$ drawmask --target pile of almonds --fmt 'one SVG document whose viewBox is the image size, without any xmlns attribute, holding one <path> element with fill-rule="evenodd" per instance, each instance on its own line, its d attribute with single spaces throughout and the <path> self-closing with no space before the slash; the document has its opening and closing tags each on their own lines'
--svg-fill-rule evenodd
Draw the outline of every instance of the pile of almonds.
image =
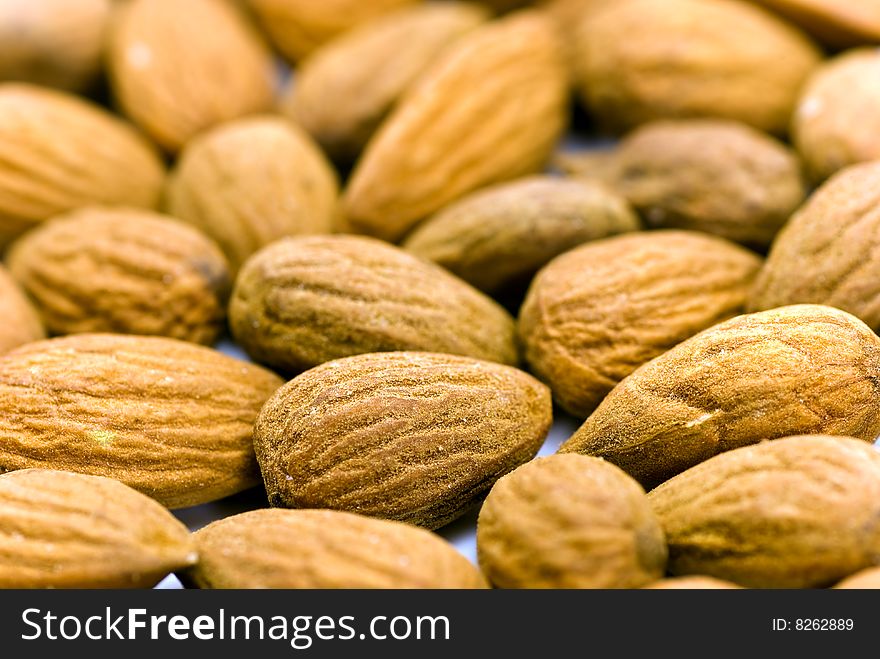
<svg viewBox="0 0 880 659">
<path fill-rule="evenodd" d="M 880 2 L 820 0 L 326 0 L 0 0 L 0 588 L 153 587 L 171 573 L 195 588 L 880 588 L 880 360 Z M 263 485 L 266 504 L 191 532 L 169 511 L 212 502 Z M 478 510 L 475 565 L 435 531 Z M 550 456 L 555 406 L 557 418 L 581 424 Z"/>
</svg>

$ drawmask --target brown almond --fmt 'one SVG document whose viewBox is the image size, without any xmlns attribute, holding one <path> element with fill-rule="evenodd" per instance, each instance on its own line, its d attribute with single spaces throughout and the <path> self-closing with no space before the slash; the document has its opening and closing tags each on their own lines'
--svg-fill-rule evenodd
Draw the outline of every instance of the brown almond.
<svg viewBox="0 0 880 659">
<path fill-rule="evenodd" d="M 761 4 L 794 22 L 823 42 L 834 47 L 845 47 L 863 44 L 872 44 L 880 41 L 880 0 L 756 0 Z"/>
<path fill-rule="evenodd" d="M 834 586 L 837 589 L 880 589 L 880 567 L 875 567 L 862 570 L 848 577 Z"/>
<path fill-rule="evenodd" d="M 22 290 L 4 267 L 0 264 L 0 318 L 4 319 L 0 327 L 0 355 L 5 353 L 21 345 L 45 338 L 45 331 L 37 312 Z"/>
<path fill-rule="evenodd" d="M 683 577 L 673 577 L 661 580 L 644 587 L 646 589 L 673 589 L 696 590 L 729 589 L 740 589 L 741 586 L 725 581 L 711 577 L 701 576 L 685 576 Z"/>
</svg>

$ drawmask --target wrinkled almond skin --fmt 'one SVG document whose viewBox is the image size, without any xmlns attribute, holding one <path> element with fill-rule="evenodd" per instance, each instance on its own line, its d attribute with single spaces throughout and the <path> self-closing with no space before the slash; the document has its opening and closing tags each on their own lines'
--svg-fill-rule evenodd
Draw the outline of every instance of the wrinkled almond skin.
<svg viewBox="0 0 880 659">
<path fill-rule="evenodd" d="M 230 327 L 236 339 L 254 359 L 287 372 L 298 372 L 334 359 L 362 353 L 407 350 L 450 353 L 512 364 L 518 363 L 514 320 L 498 304 L 443 269 L 374 239 L 352 236 L 290 238 L 273 244 L 251 257 L 239 274 L 230 305 Z"/>
<path fill-rule="evenodd" d="M 308 131 L 332 158 L 343 163 L 353 162 L 401 95 L 438 57 L 452 43 L 484 22 L 488 16 L 486 11 L 473 4 L 450 2 L 441 4 L 424 4 L 405 8 L 369 22 L 332 42 L 309 58 L 297 72 L 296 81 L 284 102 L 285 112 Z"/>
<path fill-rule="evenodd" d="M 834 588 L 839 589 L 880 589 L 880 567 L 875 567 L 862 570 L 852 575 L 835 585 Z"/>
<path fill-rule="evenodd" d="M 602 125 L 618 133 L 658 118 L 715 117 L 741 121 L 761 130 L 785 135 L 802 83 L 821 60 L 819 51 L 800 31 L 750 3 L 733 0 L 629 0 L 587 16 L 579 30 L 575 57 L 576 83 L 583 100 Z"/>
<path fill-rule="evenodd" d="M 672 577 L 655 582 L 645 587 L 645 589 L 672 589 L 695 590 L 732 589 L 740 589 L 741 587 L 733 583 L 705 576 L 687 576 L 683 577 Z"/>
<path fill-rule="evenodd" d="M 180 575 L 185 582 L 199 588 L 224 589 L 477 589 L 488 587 L 483 576 L 463 555 L 441 538 L 425 530 L 401 523 L 374 519 L 344 512 L 325 510 L 288 510 L 273 509 L 248 512 L 216 521 L 194 535 L 199 554 L 199 563 Z"/>
<path fill-rule="evenodd" d="M 757 278 L 749 300 L 749 309 L 757 311 L 795 303 L 814 303 L 837 307 L 857 316 L 876 331 L 880 328 L 880 255 L 872 247 L 880 234 L 880 218 L 876 210 L 880 202 L 880 163 L 867 163 L 847 168 L 836 175 L 812 195 L 809 201 L 786 225 L 774 243 L 764 267 Z"/>
<path fill-rule="evenodd" d="M 196 559 L 195 546 L 186 527 L 157 502 L 112 479 L 44 469 L 28 469 L 0 475 L 0 588 L 150 588 L 171 572 L 193 564 Z"/>
<path fill-rule="evenodd" d="M 217 124 L 268 109 L 273 101 L 273 64 L 269 51 L 232 3 L 222 0 L 131 0 L 119 9 L 110 35 L 108 61 L 113 90 L 123 110 L 168 152 L 176 152 L 198 133 Z"/>
<path fill-rule="evenodd" d="M 575 174 L 600 178 L 632 204 L 650 227 L 686 229 L 705 232 L 760 249 L 765 249 L 806 196 L 806 187 L 799 162 L 794 153 L 777 140 L 738 122 L 708 119 L 655 121 L 640 127 L 627 136 L 611 154 L 588 153 L 584 159 L 570 158 Z"/>
<path fill-rule="evenodd" d="M 781 439 L 735 450 L 715 457 L 678 475 L 647 495 L 663 526 L 669 543 L 669 569 L 672 574 L 704 574 L 754 588 L 806 588 L 828 586 L 857 571 L 880 563 L 880 454 L 871 445 L 852 438 L 811 435 Z"/>
<path fill-rule="evenodd" d="M 870 44 L 880 41 L 880 0 L 756 0 L 761 4 L 779 13 L 802 27 L 824 43 L 836 47 L 846 47 L 863 44 Z"/>
<path fill-rule="evenodd" d="M 354 231 L 396 242 L 423 219 L 472 190 L 541 170 L 565 125 L 567 109 L 567 78 L 562 45 L 551 23 L 536 11 L 524 11 L 479 28 L 457 42 L 411 87 L 371 141 L 355 169 L 345 196 L 346 217 Z"/>
<path fill-rule="evenodd" d="M 588 244 L 555 259 L 535 277 L 520 312 L 518 329 L 526 360 L 536 377 L 549 384 L 558 403 L 571 414 L 584 419 L 618 383 L 637 368 L 700 331 L 742 312 L 753 280 L 761 264 L 759 257 L 736 245 L 704 234 L 676 231 L 629 234 Z"/>
<path fill-rule="evenodd" d="M 399 352 L 361 355 L 324 364 L 301 375 L 282 387 L 264 406 L 255 427 L 255 447 L 271 505 L 295 508 L 329 508 L 407 522 L 433 529 L 454 520 L 480 499 L 497 479 L 534 456 L 542 444 L 553 420 L 549 391 L 530 376 L 511 367 L 450 355 Z"/>
<path fill-rule="evenodd" d="M 45 338 L 45 331 L 37 312 L 22 290 L 4 267 L 0 264 L 0 318 L 4 319 L 0 325 L 0 356 L 21 345 Z"/>
<path fill-rule="evenodd" d="M 812 179 L 817 182 L 823 181 L 839 170 L 849 165 L 880 158 L 880 64 L 880 54 L 873 48 L 850 51 L 828 61 L 808 80 L 798 104 L 792 127 L 793 141 Z"/>
<path fill-rule="evenodd" d="M 27 229 L 50 217 L 91 204 L 125 205 L 152 209 L 158 204 L 164 177 L 163 167 L 157 155 L 136 131 L 96 106 L 71 95 L 24 84 L 0 84 L 0 245 L 6 243 Z"/>
<path fill-rule="evenodd" d="M 399 7 L 416 4 L 416 0 L 244 0 L 253 11 L 275 46 L 288 60 L 295 61 L 303 59 L 321 46 L 356 26 L 375 19 L 383 14 Z"/>
<path fill-rule="evenodd" d="M 880 340 L 864 323 L 841 310 L 815 305 L 798 305 L 737 317 L 702 332 L 641 367 L 615 387 L 585 423 L 559 450 L 603 457 L 621 467 L 649 488 L 719 453 L 764 440 L 798 434 L 850 435 L 871 442 L 880 434 L 880 380 Z"/>
<path fill-rule="evenodd" d="M 492 584 L 503 588 L 636 588 L 660 579 L 665 572 L 667 549 L 663 533 L 640 485 L 615 466 L 601 460 L 577 455 L 556 455 L 532 461 L 499 480 L 492 489 L 481 509 L 477 529 L 477 546 L 480 565 Z"/>
<path fill-rule="evenodd" d="M 112 4 L 111 0 L 0 0 L 0 80 L 15 80 L 74 91 L 85 90 L 94 82 L 100 72 L 104 38 Z"/>
<path fill-rule="evenodd" d="M 173 509 L 212 501 L 254 486 L 259 480 L 252 442 L 252 426 L 262 404 L 283 383 L 275 374 L 204 347 L 166 338 L 101 334 L 85 334 L 27 344 L 0 359 L 0 472 L 37 467 L 50 468 L 114 478 Z"/>
<path fill-rule="evenodd" d="M 297 126 L 280 118 L 256 117 L 229 122 L 196 138 L 187 146 L 169 179 L 166 204 L 169 213 L 197 227 L 217 241 L 227 256 L 235 272 L 252 253 L 283 236 L 331 233 L 338 209 L 339 186 L 337 176 L 324 155 L 310 137 Z"/>
<path fill-rule="evenodd" d="M 621 233 L 636 231 L 640 228 L 640 221 L 624 200 L 604 187 L 590 182 L 566 180 L 547 176 L 535 176 L 485 189 L 471 194 L 445 208 L 418 227 L 402 245 L 407 251 L 437 263 L 479 289 L 491 293 L 527 283 L 537 270 L 555 257 L 583 243 Z"/>
</svg>

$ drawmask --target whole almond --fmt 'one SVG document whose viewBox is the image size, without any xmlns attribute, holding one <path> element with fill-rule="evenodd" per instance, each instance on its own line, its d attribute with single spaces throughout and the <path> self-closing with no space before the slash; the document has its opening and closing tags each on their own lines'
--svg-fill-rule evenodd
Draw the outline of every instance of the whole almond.
<svg viewBox="0 0 880 659">
<path fill-rule="evenodd" d="M 403 523 L 373 519 L 344 512 L 324 510 L 284 510 L 274 509 L 248 512 L 216 521 L 196 533 L 195 539 L 199 554 L 199 563 L 180 575 L 184 581 L 198 588 L 225 589 L 281 588 L 288 589 L 450 589 L 486 588 L 486 583 L 480 572 L 449 544 L 432 533 Z"/>
<path fill-rule="evenodd" d="M 127 334 L 158 335 L 209 344 L 216 340 L 225 319 L 225 305 L 231 284 L 226 260 L 217 246 L 200 232 L 166 216 L 133 209 L 91 207 L 47 222 L 16 241 L 7 257 L 10 272 L 33 299 L 49 332 L 55 334 L 94 332 L 115 332 Z"/>
<path fill-rule="evenodd" d="M 880 163 L 874 162 L 849 167 L 836 175 L 814 193 L 808 202 L 788 223 L 774 243 L 764 267 L 757 278 L 749 299 L 750 310 L 762 310 L 795 303 L 817 303 L 836 307 L 856 315 L 876 331 L 880 328 L 880 255 L 872 247 L 880 229 L 880 215 L 876 212 L 880 202 Z"/>
<path fill-rule="evenodd" d="M 401 95 L 450 44 L 485 21 L 487 13 L 477 5 L 455 2 L 438 4 L 422 4 L 398 10 L 369 22 L 332 42 L 309 58 L 297 72 L 296 80 L 284 103 L 286 113 L 311 133 L 331 157 L 343 163 L 353 162 Z"/>
<path fill-rule="evenodd" d="M 872 446 L 856 439 L 813 435 L 787 438 L 742 448 L 713 458 L 675 477 L 647 495 L 665 530 L 669 544 L 669 569 L 672 574 L 703 574 L 758 588 L 805 588 L 827 586 L 852 573 L 880 563 L 880 454 Z"/>
<path fill-rule="evenodd" d="M 153 149 L 132 129 L 96 106 L 71 95 L 23 84 L 0 84 L 0 245 L 47 218 L 91 204 L 126 205 L 153 209 L 158 203 L 164 176 L 162 165 Z"/>
<path fill-rule="evenodd" d="M 702 231 L 764 250 L 805 197 L 806 188 L 797 156 L 776 139 L 737 122 L 707 119 L 653 121 L 632 132 L 612 152 L 569 158 L 567 164 L 576 174 L 602 180 L 631 203 L 650 226 Z"/>
<path fill-rule="evenodd" d="M 663 533 L 640 485 L 615 466 L 601 460 L 575 455 L 556 455 L 532 461 L 499 480 L 492 489 L 480 512 L 477 531 L 477 546 L 480 565 L 491 582 L 501 588 L 636 588 L 660 579 L 665 572 L 667 549 Z"/>
<path fill-rule="evenodd" d="M 283 383 L 274 374 L 210 349 L 167 338 L 97 334 L 84 334 L 25 345 L 0 359 L 0 472 L 36 467 L 46 467 L 114 478 L 172 508 L 195 505 L 233 494 L 259 483 L 252 441 L 252 426 L 262 404 Z"/>
<path fill-rule="evenodd" d="M 404 350 L 443 352 L 514 364 L 518 361 L 513 318 L 492 300 L 434 264 L 425 262 L 395 247 L 370 238 L 352 236 L 298 237 L 277 241 L 250 258 L 239 274 L 229 308 L 231 333 L 255 360 L 289 372 L 301 371 L 333 359 L 362 353 Z"/>
<path fill-rule="evenodd" d="M 176 152 L 198 133 L 219 123 L 268 109 L 273 101 L 273 64 L 268 50 L 232 3 L 222 0 L 131 0 L 120 8 L 110 35 L 108 60 L 113 90 L 123 110 L 166 150 Z"/>
<path fill-rule="evenodd" d="M 110 16 L 112 1 L 106 0 L 0 0 L 0 80 L 15 80 L 75 91 L 87 89 L 95 80 L 100 72 L 105 32 Z"/>
<path fill-rule="evenodd" d="M 536 12 L 525 11 L 477 29 L 457 42 L 411 87 L 368 146 L 353 173 L 345 197 L 347 219 L 355 231 L 398 242 L 417 223 L 468 192 L 493 183 L 512 179 L 541 170 L 564 126 L 567 107 L 567 75 L 560 41 L 548 20 Z"/>
<path fill-rule="evenodd" d="M 407 251 L 437 263 L 476 287 L 488 293 L 523 285 L 544 265 L 558 255 L 586 242 L 640 229 L 639 220 L 624 200 L 603 186 L 584 181 L 575 181 L 543 176 L 536 176 L 488 188 L 471 194 L 445 208 L 418 227 L 402 245 Z"/>
<path fill-rule="evenodd" d="M 880 567 L 875 567 L 862 570 L 848 577 L 834 586 L 837 589 L 880 589 Z"/>
<path fill-rule="evenodd" d="M 45 331 L 37 312 L 22 290 L 4 267 L 0 264 L 0 318 L 4 319 L 0 327 L 0 355 L 5 353 L 21 345 L 45 338 Z"/>
<path fill-rule="evenodd" d="M 545 387 L 526 374 L 511 367 L 450 355 L 399 352 L 361 355 L 327 363 L 302 374 L 281 388 L 264 406 L 255 427 L 255 447 L 271 505 L 298 508 L 331 508 L 437 528 L 460 516 L 490 488 L 495 480 L 533 457 L 542 444 L 552 422 L 551 396 Z"/>
<path fill-rule="evenodd" d="M 758 0 L 759 3 L 777 12 L 799 25 L 825 43 L 835 47 L 845 47 L 862 44 L 871 44 L 880 41 L 880 0 L 859 0 L 855 1 L 827 0 Z"/>
<path fill-rule="evenodd" d="M 532 371 L 550 386 L 559 405 L 580 419 L 588 416 L 615 385 L 641 365 L 702 330 L 742 312 L 752 281 L 760 266 L 760 258 L 741 247 L 704 234 L 675 231 L 630 234 L 591 243 L 558 257 L 539 273 L 534 280 L 519 314 L 519 333 L 525 357 Z"/>
<path fill-rule="evenodd" d="M 614 389 L 560 451 L 603 457 L 618 465 L 649 488 L 721 452 L 765 440 L 797 434 L 849 435 L 871 442 L 880 434 L 880 401 L 876 374 L 880 365 L 880 340 L 864 323 L 841 310 L 815 305 L 799 305 L 737 317 L 704 331 L 641 367 Z"/>
<path fill-rule="evenodd" d="M 768 132 L 785 134 L 802 84 L 820 61 L 820 51 L 799 30 L 750 3 L 733 0 L 628 0 L 586 16 L 579 30 L 575 60 L 577 86 L 586 105 L 603 125 L 618 132 L 655 119 L 690 117 L 714 117 L 738 120 Z"/>
<path fill-rule="evenodd" d="M 44 469 L 28 469 L 0 475 L 0 588 L 150 588 L 170 572 L 193 564 L 197 556 L 189 531 L 160 504 L 112 479 Z"/>
<path fill-rule="evenodd" d="M 672 577 L 655 582 L 645 587 L 645 589 L 672 589 L 695 590 L 730 589 L 739 589 L 741 586 L 725 581 L 711 577 L 701 576 L 685 576 L 683 577 Z"/>
<path fill-rule="evenodd" d="M 169 213 L 194 225 L 216 240 L 222 248 L 236 272 L 247 258 L 262 247 L 282 237 L 293 235 L 331 233 L 336 217 L 339 191 L 337 176 L 324 155 L 308 135 L 297 126 L 280 118 L 258 117 L 232 121 L 194 139 L 183 152 L 169 180 L 166 203 Z"/>
</svg>

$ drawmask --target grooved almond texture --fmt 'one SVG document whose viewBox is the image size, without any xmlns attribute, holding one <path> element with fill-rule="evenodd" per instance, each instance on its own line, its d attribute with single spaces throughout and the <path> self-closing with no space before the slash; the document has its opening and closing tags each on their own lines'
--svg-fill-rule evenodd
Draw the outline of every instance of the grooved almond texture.
<svg viewBox="0 0 880 659">
<path fill-rule="evenodd" d="M 164 175 L 163 167 L 154 151 L 135 131 L 96 106 L 70 95 L 23 84 L 9 83 L 0 85 L 0 245 L 47 218 L 91 204 L 106 204 L 153 208 L 158 204 Z"/>
<path fill-rule="evenodd" d="M 17 240 L 7 258 L 10 271 L 33 299 L 50 333 L 115 332 L 129 334 L 158 335 L 209 344 L 216 339 L 223 323 L 230 280 L 227 262 L 217 246 L 197 230 L 162 215 L 129 209 L 89 208 L 48 222 Z"/>
<path fill-rule="evenodd" d="M 803 588 L 827 586 L 861 569 L 880 564 L 880 453 L 868 444 L 851 438 L 814 435 L 782 439 L 732 451 L 715 457 L 671 479 L 650 493 L 648 497 L 666 532 L 670 550 L 670 572 L 674 574 L 703 574 L 758 588 Z"/>
<path fill-rule="evenodd" d="M 451 47 L 412 87 L 373 138 L 354 171 L 345 196 L 347 218 L 354 230 L 392 241 L 398 241 L 421 220 L 474 189 L 537 171 L 545 164 L 565 124 L 567 105 L 567 77 L 561 44 L 550 22 L 537 12 L 525 11 L 479 28 Z"/>
<path fill-rule="evenodd" d="M 4 319 L 0 325 L 0 354 L 5 353 L 21 345 L 45 338 L 45 331 L 38 315 L 31 303 L 5 268 L 0 265 L 0 318 Z"/>
<path fill-rule="evenodd" d="M 196 134 L 214 125 L 245 115 L 267 110 L 273 102 L 273 62 L 262 41 L 233 5 L 225 0 L 131 0 L 119 9 L 110 37 L 108 58 L 113 90 L 125 112 L 166 150 L 176 152 Z"/>
<path fill-rule="evenodd" d="M 331 157 L 342 162 L 354 161 L 400 96 L 451 43 L 484 22 L 488 14 L 476 5 L 456 2 L 417 5 L 396 11 L 370 22 L 329 44 L 307 60 L 297 72 L 296 80 L 285 103 L 286 112 L 314 136 Z"/>
<path fill-rule="evenodd" d="M 744 249 L 720 239 L 696 233 L 667 231 L 621 236 L 589 244 L 558 257 L 539 273 L 533 282 L 520 313 L 519 332 L 526 359 L 535 375 L 549 384 L 558 403 L 575 416 L 587 417 L 614 386 L 638 367 L 700 331 L 741 312 L 761 260 Z"/>
<path fill-rule="evenodd" d="M 0 359 L 0 472 L 35 467 L 59 469 L 115 478 L 173 508 L 200 504 L 239 492 L 256 484 L 259 480 L 252 442 L 253 423 L 262 404 L 283 383 L 275 375 L 256 366 L 226 356 L 213 350 L 172 339 L 104 334 L 85 334 L 29 344 Z"/>
<path fill-rule="evenodd" d="M 583 243 L 640 228 L 639 220 L 623 199 L 602 186 L 590 182 L 570 181 L 552 177 L 531 177 L 476 192 L 452 204 L 425 222 L 408 237 L 402 246 L 408 251 L 437 263 L 476 287 L 489 293 L 527 283 L 538 269 L 560 254 Z"/>
<path fill-rule="evenodd" d="M 835 585 L 834 588 L 839 589 L 880 589 L 880 566 L 859 571 Z"/>
<path fill-rule="evenodd" d="M 325 157 L 307 134 L 294 124 L 278 118 L 260 117 L 242 119 L 225 124 L 195 139 L 187 146 L 169 180 L 166 203 L 169 213 L 194 225 L 216 240 L 226 254 L 235 271 L 253 253 L 274 240 L 290 235 L 330 233 L 334 227 L 339 193 L 337 176 Z"/>
<path fill-rule="evenodd" d="M 836 307 L 854 314 L 876 330 L 880 328 L 880 255 L 876 248 L 880 240 L 880 163 L 864 163 L 841 171 L 820 188 L 786 226 L 776 240 L 750 295 L 749 306 L 752 310 L 762 310 L 795 303 L 818 303 Z"/>
<path fill-rule="evenodd" d="M 274 509 L 248 512 L 214 522 L 195 534 L 200 562 L 181 576 L 188 583 L 201 588 L 373 589 L 451 588 L 458 589 L 486 588 L 486 582 L 478 570 L 452 546 L 432 533 L 403 523 L 372 519 L 344 512 L 324 510 L 283 510 Z"/>
<path fill-rule="evenodd" d="M 640 485 L 615 466 L 601 460 L 575 455 L 555 455 L 530 462 L 499 480 L 492 489 L 480 512 L 477 533 L 477 546 L 480 565 L 493 585 L 504 588 L 635 588 L 660 579 L 665 571 L 667 548 L 662 531 Z"/>
<path fill-rule="evenodd" d="M 195 546 L 186 527 L 155 501 L 112 479 L 43 469 L 28 469 L 0 475 L 0 588 L 150 588 L 170 572 L 193 564 L 196 559 Z"/>
<path fill-rule="evenodd" d="M 464 355 L 512 364 L 517 362 L 514 322 L 507 312 L 490 299 L 437 266 L 374 239 L 352 236 L 290 238 L 274 243 L 251 258 L 240 272 L 230 305 L 230 327 L 236 339 L 254 359 L 293 373 L 338 358 L 363 353 L 402 350 L 420 350 Z"/>
<path fill-rule="evenodd" d="M 672 589 L 695 590 L 728 589 L 739 589 L 741 586 L 725 581 L 711 577 L 699 576 L 687 576 L 683 577 L 674 577 L 661 580 L 653 583 L 645 587 L 647 589 Z"/>
<path fill-rule="evenodd" d="M 880 41 L 880 0 L 757 0 L 758 2 L 788 18 L 827 44 L 837 47 L 845 47 L 862 44 L 870 44 Z"/>
<path fill-rule="evenodd" d="M 815 305 L 798 305 L 738 317 L 708 329 L 641 367 L 618 385 L 560 450 L 603 457 L 618 465 L 649 487 L 721 452 L 765 440 L 797 434 L 849 435 L 871 442 L 880 434 L 880 340 L 864 323 L 841 310 Z"/>
<path fill-rule="evenodd" d="M 461 357 L 423 353 L 377 353 L 333 361 L 301 374 L 281 389 L 264 405 L 255 428 L 255 446 L 271 505 L 300 508 L 331 508 L 437 528 L 461 515 L 489 489 L 496 479 L 535 456 L 553 421 L 548 389 L 526 374 L 511 367 Z"/>
</svg>

